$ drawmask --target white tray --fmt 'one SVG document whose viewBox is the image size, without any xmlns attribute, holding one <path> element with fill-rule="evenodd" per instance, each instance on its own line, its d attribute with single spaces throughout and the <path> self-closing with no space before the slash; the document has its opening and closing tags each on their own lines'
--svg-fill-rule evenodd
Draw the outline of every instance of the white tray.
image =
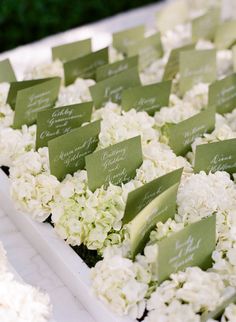
<svg viewBox="0 0 236 322">
<path fill-rule="evenodd" d="M 112 312 L 100 301 L 96 298 L 91 289 L 90 270 L 80 257 L 58 236 L 49 223 L 38 223 L 34 221 L 27 215 L 16 210 L 10 196 L 10 185 L 9 180 L 5 173 L 0 168 L 0 206 L 34 247 L 41 255 L 48 264 L 60 278 L 64 283 L 85 307 L 97 322 L 132 322 L 133 320 L 126 318 L 121 318 Z"/>
</svg>

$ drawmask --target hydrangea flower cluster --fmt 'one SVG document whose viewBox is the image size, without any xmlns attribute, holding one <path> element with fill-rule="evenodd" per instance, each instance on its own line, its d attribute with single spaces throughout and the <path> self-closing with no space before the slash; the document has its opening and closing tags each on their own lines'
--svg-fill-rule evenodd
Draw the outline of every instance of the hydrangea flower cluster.
<svg viewBox="0 0 236 322">
<path fill-rule="evenodd" d="M 50 300 L 48 295 L 41 292 L 29 285 L 25 284 L 15 280 L 13 274 L 8 271 L 7 264 L 6 253 L 1 243 L 0 244 L 0 320 L 7 322 L 29 322 L 33 321 L 38 322 L 45 322 L 49 320 L 51 313 L 51 309 Z"/>
</svg>

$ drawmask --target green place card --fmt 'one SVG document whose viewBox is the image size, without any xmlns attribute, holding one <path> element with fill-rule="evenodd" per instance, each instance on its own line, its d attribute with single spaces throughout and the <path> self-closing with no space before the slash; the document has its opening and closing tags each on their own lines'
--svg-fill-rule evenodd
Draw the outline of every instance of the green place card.
<svg viewBox="0 0 236 322">
<path fill-rule="evenodd" d="M 236 304 L 236 293 L 234 293 L 234 294 L 224 301 L 217 307 L 214 311 L 208 312 L 203 313 L 201 317 L 201 322 L 206 322 L 209 320 L 213 319 L 220 320 L 220 318 L 224 312 L 224 311 L 227 307 L 229 305 L 232 303 Z"/>
<path fill-rule="evenodd" d="M 195 85 L 202 82 L 205 83 L 210 83 L 216 80 L 217 75 L 216 56 L 216 50 L 190 50 L 186 51 L 180 52 L 180 90 L 181 94 L 183 94 L 190 89 Z"/>
<path fill-rule="evenodd" d="M 236 173 L 236 139 L 223 140 L 225 141 L 203 144 L 199 145 L 196 147 L 194 167 L 194 172 L 197 173 L 201 171 L 205 171 L 206 173 L 220 171 L 225 171 L 229 173 Z"/>
<path fill-rule="evenodd" d="M 236 45 L 235 46 L 234 45 L 232 49 L 233 55 L 233 69 L 235 73 L 236 71 Z"/>
<path fill-rule="evenodd" d="M 226 49 L 231 47 L 235 43 L 236 39 L 236 20 L 223 22 L 220 26 L 218 26 L 215 37 L 215 44 L 218 50 L 219 49 Z"/>
<path fill-rule="evenodd" d="M 88 178 L 88 185 L 91 191 L 95 191 L 95 190 L 103 185 L 106 187 L 111 183 L 117 185 L 128 182 L 135 177 L 136 173 L 136 169 L 140 167 L 143 161 L 142 156 L 141 137 L 139 136 L 121 142 L 101 150 L 89 155 L 85 158 L 86 162 L 86 166 Z"/>
<path fill-rule="evenodd" d="M 145 26 L 144 25 L 140 25 L 135 27 L 127 29 L 115 33 L 114 32 L 112 36 L 113 40 L 112 44 L 114 48 L 115 48 L 119 51 L 126 53 L 127 49 L 127 47 L 133 44 L 137 41 L 143 38 L 144 38 L 145 28 Z"/>
<path fill-rule="evenodd" d="M 137 67 L 133 67 L 125 71 L 101 81 L 94 85 L 89 88 L 94 104 L 95 108 L 99 108 L 108 101 L 111 101 L 115 103 L 121 103 L 121 97 L 123 90 L 132 87 L 137 86 L 141 84 Z"/>
<path fill-rule="evenodd" d="M 13 126 L 15 128 L 21 128 L 23 124 L 31 125 L 36 122 L 37 117 L 37 113 L 48 108 L 52 107 L 57 99 L 59 91 L 61 79 L 58 77 L 56 77 L 45 81 L 39 84 L 20 90 L 17 92 L 15 108 L 15 112 Z"/>
<path fill-rule="evenodd" d="M 128 69 L 133 67 L 138 66 L 138 56 L 133 56 L 135 57 L 129 57 L 120 61 L 115 62 L 115 63 L 104 65 L 100 67 L 97 68 L 96 75 L 96 81 L 98 82 L 115 75 Z"/>
<path fill-rule="evenodd" d="M 80 127 L 68 133 L 53 139 L 48 142 L 49 154 L 50 166 L 51 174 L 55 176 L 62 181 L 67 174 L 72 174 L 80 169 L 84 169 L 85 163 L 85 156 L 93 152 L 97 147 L 99 141 L 100 125 L 100 121 L 96 121 L 88 125 Z"/>
<path fill-rule="evenodd" d="M 130 57 L 136 55 L 140 56 L 139 57 L 139 65 L 141 70 L 147 67 L 148 66 L 163 55 L 163 50 L 161 40 L 160 33 L 156 33 L 156 34 L 150 36 L 142 39 L 127 47 L 127 55 Z"/>
<path fill-rule="evenodd" d="M 192 21 L 192 37 L 193 41 L 196 41 L 200 39 L 204 39 L 212 41 L 214 39 L 217 28 L 220 22 L 220 12 L 219 8 L 211 8 L 208 12 L 201 16 L 196 18 Z"/>
<path fill-rule="evenodd" d="M 190 266 L 197 266 L 205 270 L 212 266 L 212 252 L 214 251 L 216 242 L 216 216 L 212 215 L 195 223 L 188 225 L 180 231 L 173 234 L 165 238 L 158 242 L 157 270 L 158 276 L 158 282 L 160 283 L 167 279 L 171 274 L 184 269 Z"/>
<path fill-rule="evenodd" d="M 181 24 L 182 24 L 188 21 L 189 17 L 189 9 L 186 1 L 184 0 L 177 0 L 179 1 L 174 1 L 164 5 L 156 14 L 156 23 L 158 30 L 159 30 L 163 33 L 167 31 L 168 30 L 173 29 L 176 25 Z"/>
<path fill-rule="evenodd" d="M 91 39 L 84 39 L 86 40 L 82 40 L 65 44 L 54 47 L 52 47 L 52 56 L 53 60 L 58 59 L 62 61 L 66 61 L 74 59 L 78 57 L 80 57 L 90 53 L 92 50 Z"/>
<path fill-rule="evenodd" d="M 191 145 L 195 138 L 202 136 L 204 133 L 213 132 L 215 125 L 215 108 L 212 106 L 188 119 L 176 124 L 166 124 L 163 128 L 163 132 L 168 139 L 168 144 L 176 155 L 185 155 L 191 149 Z"/>
<path fill-rule="evenodd" d="M 154 199 L 163 192 L 170 187 L 176 183 L 180 182 L 181 177 L 183 168 L 171 172 L 156 179 L 155 179 L 148 183 L 130 192 L 127 199 L 123 220 L 123 224 L 127 224 L 129 222 L 144 208 Z"/>
<path fill-rule="evenodd" d="M 9 59 L 5 59 L 5 60 L 0 61 L 0 83 L 3 82 L 14 82 L 16 81 L 16 77 L 13 69 Z"/>
<path fill-rule="evenodd" d="M 154 115 L 156 111 L 159 111 L 161 107 L 165 106 L 169 106 L 169 99 L 171 88 L 171 81 L 164 81 L 164 82 L 143 86 L 139 86 L 126 89 L 123 91 L 122 96 L 121 104 L 123 109 L 127 111 L 133 108 L 139 111 L 146 111 L 150 115 Z"/>
<path fill-rule="evenodd" d="M 170 54 L 167 64 L 166 64 L 163 76 L 163 80 L 172 80 L 176 75 L 179 71 L 179 60 L 180 52 L 189 50 L 193 50 L 195 46 L 194 44 L 190 44 L 185 46 L 173 49 Z"/>
<path fill-rule="evenodd" d="M 147 242 L 148 242 L 151 230 L 153 230 L 158 222 L 164 222 L 170 218 L 174 218 L 176 211 L 176 199 L 179 183 L 176 183 L 163 192 L 154 199 L 144 208 L 135 217 L 128 225 L 128 229 L 130 238 L 131 253 L 131 257 L 134 259 L 135 256 L 143 250 Z"/>
<path fill-rule="evenodd" d="M 209 86 L 208 101 L 209 106 L 213 105 L 217 107 L 216 108 L 217 113 L 221 113 L 222 114 L 232 112 L 232 111 L 236 106 L 236 74 L 232 74 L 232 75 L 225 77 L 224 79 L 218 80 L 213 83 Z"/>
<path fill-rule="evenodd" d="M 41 147 L 47 146 L 49 140 L 51 140 L 56 137 L 63 135 L 70 132 L 74 129 L 81 126 L 84 122 L 90 122 L 93 105 L 93 102 L 84 102 L 86 103 L 77 104 L 50 109 L 43 111 L 38 113 L 37 118 L 36 146 L 36 150 Z"/>
<path fill-rule="evenodd" d="M 101 66 L 107 64 L 108 64 L 109 60 L 108 53 L 108 47 L 107 47 L 100 50 L 78 58 L 65 62 L 63 66 L 64 68 L 65 84 L 68 85 L 72 83 L 79 77 L 87 79 L 96 79 L 96 69 Z"/>
<path fill-rule="evenodd" d="M 18 91 L 31 87 L 35 86 L 35 85 L 43 83 L 48 81 L 52 79 L 53 78 L 45 78 L 43 79 L 30 80 L 15 82 L 11 82 L 9 90 L 7 99 L 7 103 L 10 105 L 13 110 L 15 109 L 16 99 Z"/>
</svg>

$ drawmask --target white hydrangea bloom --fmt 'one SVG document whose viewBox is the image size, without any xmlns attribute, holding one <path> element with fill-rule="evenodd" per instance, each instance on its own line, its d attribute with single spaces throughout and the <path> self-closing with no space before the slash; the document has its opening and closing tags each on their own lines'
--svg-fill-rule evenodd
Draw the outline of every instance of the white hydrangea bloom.
<svg viewBox="0 0 236 322">
<path fill-rule="evenodd" d="M 172 123 L 176 124 L 189 118 L 200 112 L 201 110 L 207 106 L 208 102 L 208 84 L 201 83 L 196 85 L 190 90 L 186 92 L 182 100 L 175 94 L 170 94 L 170 107 L 162 107 L 159 111 L 155 113 L 155 119 L 156 125 L 160 128 L 166 123 Z"/>
<path fill-rule="evenodd" d="M 236 105 L 235 108 L 231 113 L 228 113 L 224 115 L 224 119 L 225 121 L 232 130 L 232 131 L 236 132 Z"/>
<path fill-rule="evenodd" d="M 206 272 L 197 267 L 188 267 L 185 272 L 179 272 L 171 275 L 169 280 L 167 280 L 161 284 L 151 296 L 147 303 L 147 308 L 150 312 L 155 311 L 157 315 L 163 316 L 164 320 L 170 322 L 169 315 L 174 313 L 167 307 L 174 303 L 176 308 L 178 307 L 177 316 L 179 311 L 180 317 L 183 313 L 183 308 L 180 308 L 180 304 L 186 306 L 187 316 L 191 317 L 191 311 L 196 314 L 205 311 L 212 311 L 226 299 L 232 295 L 235 290 L 231 287 L 226 287 L 219 274 L 212 272 Z M 154 313 L 148 313 L 152 317 Z M 192 318 L 194 318 L 194 314 L 192 314 Z M 146 321 L 153 321 L 152 319 L 148 320 Z M 179 304 L 176 303 L 177 300 Z"/>
<path fill-rule="evenodd" d="M 196 109 L 196 110 L 200 112 L 203 108 L 207 107 L 208 103 L 208 90 L 209 84 L 204 83 L 200 83 L 196 85 L 192 88 L 192 89 L 186 92 L 183 98 L 183 103 L 188 103 L 192 105 L 190 106 Z M 186 110 L 188 107 L 189 106 L 186 106 Z"/>
<path fill-rule="evenodd" d="M 121 60 L 124 59 L 124 55 L 112 46 L 109 46 L 109 63 L 113 63 Z"/>
<path fill-rule="evenodd" d="M 89 190 L 87 184 L 87 174 L 85 170 L 74 173 L 74 176 L 68 175 L 65 179 L 59 186 L 56 193 L 55 201 L 52 205 L 52 219 L 55 225 L 56 230 L 62 238 L 67 240 L 67 242 L 73 245 L 79 245 L 83 242 L 90 249 L 100 249 L 104 247 L 110 238 L 110 242 L 119 243 L 121 238 L 118 233 L 121 227 L 121 222 L 125 205 L 125 202 L 122 196 L 122 188 L 117 186 L 110 185 L 106 191 L 103 188 L 97 189 L 94 193 Z"/>
<path fill-rule="evenodd" d="M 232 50 L 220 50 L 218 51 L 217 52 L 217 70 L 218 78 L 223 78 L 232 73 L 233 73 L 233 57 Z"/>
<path fill-rule="evenodd" d="M 161 82 L 163 77 L 164 72 L 166 63 L 167 63 L 169 55 L 169 53 L 167 53 L 161 58 L 156 60 L 147 67 L 141 72 L 140 73 L 140 77 L 142 85 L 147 85 L 158 82 Z"/>
<path fill-rule="evenodd" d="M 106 102 L 104 106 L 98 109 L 96 109 L 93 111 L 91 120 L 93 121 L 101 119 L 102 119 L 107 116 L 105 115 L 108 113 L 112 115 L 115 114 L 118 116 L 120 116 L 122 112 L 122 110 L 121 106 L 115 103 L 108 101 L 110 102 Z"/>
<path fill-rule="evenodd" d="M 17 281 L 15 281 L 13 275 L 10 273 L 6 273 L 4 274 L 0 274 L 0 320 L 6 322 L 46 322 L 49 320 L 51 313 L 51 309 L 49 297 L 48 295 L 41 292 L 29 285 L 23 284 Z"/>
<path fill-rule="evenodd" d="M 41 148 L 38 152 L 30 151 L 17 158 L 10 170 L 11 188 L 11 195 L 16 204 L 17 208 L 30 214 L 36 221 L 43 221 L 50 215 L 51 211 L 50 203 L 52 202 L 56 188 L 59 184 L 58 180 L 54 176 L 50 175 L 48 161 L 48 148 Z"/>
<path fill-rule="evenodd" d="M 95 80 L 87 79 L 77 78 L 75 82 L 72 84 L 66 87 L 61 87 L 56 104 L 56 106 L 63 106 L 73 104 L 81 103 L 87 101 L 91 101 L 91 97 L 89 89 L 89 87 L 95 84 Z"/>
<path fill-rule="evenodd" d="M 148 284 L 151 279 L 151 274 L 147 272 L 146 268 L 145 268 L 137 262 L 133 262 L 129 259 L 123 257 L 119 255 L 115 255 L 111 257 L 106 254 L 103 260 L 98 262 L 95 267 L 91 269 L 92 285 L 94 291 L 96 295 L 116 313 L 120 315 L 128 315 L 133 318 L 140 318 L 143 314 L 145 307 L 145 296 L 148 290 Z"/>
<path fill-rule="evenodd" d="M 12 273 L 8 272 L 7 263 L 6 253 L 1 242 L 0 243 L 0 320 L 6 322 L 47 322 L 51 314 L 51 307 L 48 295 L 42 293 L 35 289 L 29 285 L 23 284 L 19 282 L 14 280 L 14 277 Z"/>
<path fill-rule="evenodd" d="M 21 130 L 15 130 L 11 128 L 3 128 L 0 132 L 0 165 L 8 166 L 8 167 L 12 166 L 14 161 L 22 155 L 28 151 L 33 150 L 35 146 L 36 132 L 36 127 L 35 125 L 28 127 L 24 125 Z"/>
<path fill-rule="evenodd" d="M 2 128 L 10 128 L 8 127 L 12 126 L 14 117 L 14 112 L 8 104 L 5 104 L 1 105 L 0 103 L 0 132 Z"/>
<path fill-rule="evenodd" d="M 178 223 L 174 220 L 170 218 L 164 223 L 160 222 L 159 221 L 156 225 L 156 227 L 150 234 L 150 239 L 149 244 L 153 244 L 161 240 L 166 237 L 167 237 L 173 233 L 177 232 L 184 228 L 184 223 Z"/>
<path fill-rule="evenodd" d="M 197 50 L 203 50 L 214 49 L 215 47 L 215 46 L 212 42 L 208 40 L 201 39 L 197 41 L 195 48 Z"/>
<path fill-rule="evenodd" d="M 235 222 L 232 223 L 233 220 L 226 217 L 224 222 L 222 222 L 222 226 L 225 226 L 224 231 L 221 226 L 221 231 L 216 248 L 212 256 L 214 263 L 213 268 L 215 272 L 219 273 L 222 277 L 227 283 L 229 285 L 236 287 L 236 249 L 235 226 Z"/>
<path fill-rule="evenodd" d="M 191 37 L 192 39 L 191 30 L 191 25 L 192 24 L 188 23 L 187 24 L 177 25 L 171 30 L 166 31 L 161 37 L 163 48 L 165 52 L 170 52 L 172 49 L 184 46 L 185 45 L 191 43 Z"/>
<path fill-rule="evenodd" d="M 156 112 L 154 117 L 155 119 L 156 125 L 160 128 L 166 124 L 167 123 L 175 123 L 175 124 L 187 119 L 198 113 L 198 112 L 192 105 L 192 104 L 181 102 L 183 103 L 179 104 L 169 107 L 163 107 L 159 110 L 161 111 Z"/>
<path fill-rule="evenodd" d="M 98 113 L 102 119 L 101 126 L 101 131 L 99 135 L 99 149 L 104 148 L 111 145 L 136 136 L 141 135 L 142 144 L 145 145 L 152 140 L 158 140 L 159 136 L 159 131 L 153 128 L 155 124 L 154 118 L 150 116 L 145 112 L 137 112 L 136 110 L 132 109 L 127 112 L 121 112 L 121 108 L 119 115 L 117 105 L 110 102 L 105 105 L 105 107 Z"/>
<path fill-rule="evenodd" d="M 178 214 L 176 216 L 176 220 L 182 222 L 195 222 L 214 213 L 217 213 L 217 229 L 219 235 L 224 229 L 225 216 L 227 216 L 227 222 L 236 222 L 233 218 L 236 216 L 236 191 L 235 186 L 228 173 L 218 171 L 220 172 L 206 174 L 204 171 L 190 176 L 180 185 L 177 196 Z"/>
<path fill-rule="evenodd" d="M 62 85 L 64 82 L 64 74 L 63 63 L 59 60 L 58 59 L 52 62 L 37 65 L 30 69 L 26 70 L 24 77 L 25 80 L 38 79 L 42 78 L 55 77 L 60 77 L 62 81 Z"/>
<path fill-rule="evenodd" d="M 167 145 L 158 142 L 152 141 L 148 146 L 143 148 L 144 161 L 141 167 L 137 171 L 136 179 L 144 183 L 148 182 L 158 177 L 180 168 L 184 167 L 183 173 L 183 177 L 188 175 L 192 173 L 192 168 L 185 158 L 180 156 L 177 157 L 171 149 Z"/>
<path fill-rule="evenodd" d="M 144 322 L 174 322 L 172 321 L 179 322 L 200 322 L 200 316 L 194 313 L 191 307 L 191 305 L 187 304 L 183 304 L 179 301 L 177 300 L 173 300 L 169 305 L 163 304 L 162 306 L 150 311 L 147 316 L 144 320 Z"/>
</svg>

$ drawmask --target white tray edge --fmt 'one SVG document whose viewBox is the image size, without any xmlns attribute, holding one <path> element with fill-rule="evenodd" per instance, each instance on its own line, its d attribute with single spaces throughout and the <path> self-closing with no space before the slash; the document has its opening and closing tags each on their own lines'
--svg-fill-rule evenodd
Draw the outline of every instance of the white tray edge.
<svg viewBox="0 0 236 322">
<path fill-rule="evenodd" d="M 90 270 L 80 257 L 59 237 L 57 235 L 54 229 L 48 223 L 38 223 L 31 219 L 29 215 L 24 214 L 16 209 L 10 195 L 10 183 L 8 178 L 4 172 L 0 169 L 0 206 L 15 224 L 18 228 L 40 254 L 43 258 L 64 283 L 71 291 L 74 296 L 81 302 L 96 321 L 109 322 L 131 322 L 132 320 L 128 318 L 122 318 L 116 315 L 112 312 L 100 301 L 96 298 L 91 289 Z"/>
</svg>

